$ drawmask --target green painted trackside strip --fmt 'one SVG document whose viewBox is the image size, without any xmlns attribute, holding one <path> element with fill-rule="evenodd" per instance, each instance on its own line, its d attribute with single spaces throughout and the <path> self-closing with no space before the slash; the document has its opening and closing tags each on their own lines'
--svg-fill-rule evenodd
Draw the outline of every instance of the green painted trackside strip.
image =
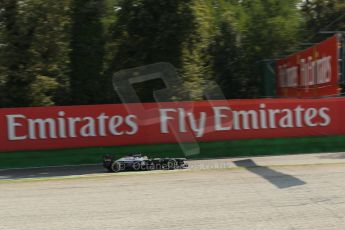
<svg viewBox="0 0 345 230">
<path fill-rule="evenodd" d="M 74 149 L 61 150 L 39 151 L 16 152 L 8 153 L 0 153 L 0 169 L 11 168 L 40 167 L 45 166 L 74 165 L 101 163 L 102 156 L 106 154 L 113 154 L 119 157 L 132 153 L 141 153 L 153 157 L 184 157 L 183 153 L 180 149 L 178 144 L 160 144 L 158 145 L 143 145 L 115 147 L 105 147 Z M 277 155 L 307 153 L 336 152 L 345 151 L 345 136 L 334 136 L 330 137 L 319 137 L 297 138 L 275 139 L 248 140 L 236 141 L 228 141 L 200 143 L 201 153 L 189 159 L 221 158 L 226 157 L 257 156 L 266 155 Z"/>
</svg>

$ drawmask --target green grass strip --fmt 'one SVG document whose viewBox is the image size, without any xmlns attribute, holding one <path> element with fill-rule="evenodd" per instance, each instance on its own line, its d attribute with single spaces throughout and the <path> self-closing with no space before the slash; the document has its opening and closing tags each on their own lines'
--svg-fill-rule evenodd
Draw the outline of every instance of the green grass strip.
<svg viewBox="0 0 345 230">
<path fill-rule="evenodd" d="M 113 154 L 119 157 L 129 154 L 136 153 L 141 153 L 153 157 L 185 157 L 178 144 L 158 144 L 156 145 L 143 145 L 131 146 L 109 147 L 102 147 L 60 150 L 38 151 L 29 151 L 5 153 L 0 153 L 0 169 L 11 168 L 39 167 L 46 166 L 73 165 L 100 163 L 103 155 L 108 154 Z M 233 141 L 211 142 L 199 143 L 200 147 L 201 153 L 189 158 L 192 159 L 219 158 L 226 157 L 263 156 L 264 155 L 278 155 L 308 153 L 335 152 L 345 151 L 345 136 L 332 136 L 330 137 L 318 137 L 296 138 L 272 139 L 249 140 Z"/>
</svg>

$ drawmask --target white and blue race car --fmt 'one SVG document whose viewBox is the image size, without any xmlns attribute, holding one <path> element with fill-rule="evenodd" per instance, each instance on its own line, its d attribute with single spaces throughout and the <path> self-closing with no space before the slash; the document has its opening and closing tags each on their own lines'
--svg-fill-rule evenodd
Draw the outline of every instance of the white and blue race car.
<svg viewBox="0 0 345 230">
<path fill-rule="evenodd" d="M 132 171 L 138 171 L 159 170 L 166 170 L 183 169 L 189 167 L 185 162 L 186 158 L 155 158 L 151 159 L 146 156 L 142 156 L 141 154 L 133 154 L 135 155 L 126 156 L 116 160 L 114 156 L 109 155 L 103 156 L 103 165 L 107 170 L 111 172 Z"/>
</svg>

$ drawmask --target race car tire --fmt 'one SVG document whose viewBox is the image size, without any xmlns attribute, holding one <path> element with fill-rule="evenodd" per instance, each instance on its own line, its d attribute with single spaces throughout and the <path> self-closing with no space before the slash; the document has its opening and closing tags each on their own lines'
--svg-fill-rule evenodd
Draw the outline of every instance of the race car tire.
<svg viewBox="0 0 345 230">
<path fill-rule="evenodd" d="M 113 162 L 113 164 L 111 166 L 111 170 L 112 172 L 116 172 L 116 173 L 121 171 L 122 168 L 120 163 L 118 162 Z"/>
<path fill-rule="evenodd" d="M 178 164 L 176 160 L 172 159 L 168 161 L 167 165 L 167 169 L 170 170 L 175 170 L 177 168 Z"/>
<path fill-rule="evenodd" d="M 141 162 L 134 162 L 132 167 L 134 171 L 140 171 L 141 167 L 142 167 L 140 163 Z"/>
</svg>

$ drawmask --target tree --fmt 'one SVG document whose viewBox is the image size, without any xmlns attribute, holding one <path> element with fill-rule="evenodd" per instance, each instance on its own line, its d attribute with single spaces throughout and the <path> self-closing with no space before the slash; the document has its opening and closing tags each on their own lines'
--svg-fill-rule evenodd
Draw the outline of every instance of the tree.
<svg viewBox="0 0 345 230">
<path fill-rule="evenodd" d="M 4 98 L 2 106 L 12 107 L 23 106 L 37 106 L 52 105 L 56 103 L 62 103 L 65 92 L 68 88 L 67 78 L 68 48 L 69 40 L 67 34 L 69 19 L 68 14 L 69 4 L 69 0 L 59 1 L 27 0 L 23 2 L 4 0 L 2 6 L 2 11 L 1 20 L 3 25 L 1 29 L 2 45 L 0 52 L 1 57 L 0 68 L 5 93 L 2 98 Z"/>
<path fill-rule="evenodd" d="M 33 94 L 33 105 L 38 106 L 60 104 L 67 104 L 68 100 L 69 84 L 68 74 L 69 66 L 69 46 L 70 38 L 68 33 L 70 29 L 71 20 L 69 16 L 70 10 L 70 0 L 57 1 L 35 0 L 31 5 L 30 11 L 35 14 L 36 20 L 36 27 L 32 44 L 30 48 L 30 64 L 27 70 L 35 76 L 35 79 L 31 87 Z"/>
<path fill-rule="evenodd" d="M 188 35 L 182 44 L 182 60 L 181 73 L 186 83 L 186 87 L 191 95 L 191 100 L 203 100 L 203 90 L 206 80 L 214 80 L 212 69 L 210 63 L 212 57 L 208 51 L 211 43 L 217 31 L 217 27 L 215 19 L 215 2 L 210 0 L 204 1 L 196 1 L 198 0 L 192 2 L 191 6 L 191 12 L 194 17 L 191 21 L 193 30 Z"/>
<path fill-rule="evenodd" d="M 105 44 L 104 35 L 104 30 L 102 20 L 105 10 L 105 4 L 104 0 L 74 0 L 72 4 L 72 19 L 70 63 L 70 104 L 97 104 L 103 102 L 105 96 L 104 91 L 105 81 L 103 73 L 104 56 L 105 54 L 104 48 Z"/>
<path fill-rule="evenodd" d="M 2 5 L 1 20 L 4 26 L 4 46 L 1 59 L 4 70 L 5 86 L 5 98 L 3 104 L 8 107 L 21 106 L 27 106 L 32 104 L 33 100 L 32 96 L 31 85 L 35 77 L 25 71 L 28 67 L 29 53 L 29 49 L 31 45 L 35 28 L 35 24 L 28 23 L 23 26 L 19 13 L 19 8 L 18 1 L 14 0 L 3 0 Z M 28 21 L 31 21 L 32 17 L 27 17 Z"/>
<path fill-rule="evenodd" d="M 245 94 L 246 90 L 246 86 L 248 79 L 247 79 L 245 66 L 243 66 L 244 56 L 242 49 L 241 44 L 239 40 L 240 36 L 236 28 L 235 21 L 229 13 L 228 11 L 219 22 L 219 30 L 216 34 L 210 47 L 211 61 L 211 65 L 213 74 L 215 79 L 220 86 L 226 98 L 232 99 L 237 98 L 243 98 L 247 96 Z"/>
<path fill-rule="evenodd" d="M 108 70 L 108 76 L 117 71 L 130 68 L 147 65 L 159 62 L 166 62 L 170 63 L 176 67 L 181 68 L 183 64 L 182 55 L 182 44 L 193 30 L 193 26 L 192 22 L 194 17 L 190 8 L 191 0 L 168 0 L 164 1 L 144 0 L 120 0 L 117 6 L 117 18 L 116 23 L 111 27 L 116 46 L 116 52 Z M 164 87 L 160 81 L 151 82 L 149 89 L 147 84 L 137 86 L 137 91 L 143 101 L 153 101 L 152 91 Z"/>
<path fill-rule="evenodd" d="M 300 31 L 302 27 L 302 18 L 297 7 L 298 0 L 244 0 L 240 3 L 247 15 L 244 21 L 243 19 L 242 30 L 242 46 L 244 50 L 246 58 L 245 63 L 248 69 L 248 77 L 250 78 L 250 82 L 247 93 L 249 97 L 255 97 L 259 96 L 260 76 L 259 78 L 260 68 L 259 62 L 266 59 L 273 59 L 293 52 L 298 45 L 300 40 Z"/>
<path fill-rule="evenodd" d="M 27 106 L 114 103 L 119 101 L 113 89 L 112 82 L 112 73 L 125 69 L 161 62 L 168 62 L 175 66 L 185 82 L 185 87 L 180 87 L 179 92 L 188 90 L 194 100 L 203 99 L 203 86 L 208 79 L 216 80 L 221 86 L 227 98 L 259 97 L 258 89 L 260 84 L 258 61 L 275 58 L 292 52 L 299 42 L 303 19 L 307 20 L 308 29 L 316 27 L 320 28 L 343 29 L 342 14 L 344 4 L 339 0 L 320 1 L 316 0 L 203 0 L 167 0 L 163 1 L 147 0 L 63 0 L 59 1 L 47 0 L 0 0 L 0 106 Z M 160 80 L 134 85 L 143 102 L 154 101 L 152 91 L 165 87 Z M 304 11 L 304 19 L 300 16 Z"/>
<path fill-rule="evenodd" d="M 318 32 L 325 31 L 345 31 L 345 13 L 344 15 L 345 7 L 345 2 L 341 0 L 330 0 L 326 1 L 320 0 L 306 0 L 301 2 L 301 10 L 305 19 L 306 23 L 306 29 L 305 38 L 310 42 L 319 42 L 330 36 L 327 34 L 321 34 Z"/>
</svg>

